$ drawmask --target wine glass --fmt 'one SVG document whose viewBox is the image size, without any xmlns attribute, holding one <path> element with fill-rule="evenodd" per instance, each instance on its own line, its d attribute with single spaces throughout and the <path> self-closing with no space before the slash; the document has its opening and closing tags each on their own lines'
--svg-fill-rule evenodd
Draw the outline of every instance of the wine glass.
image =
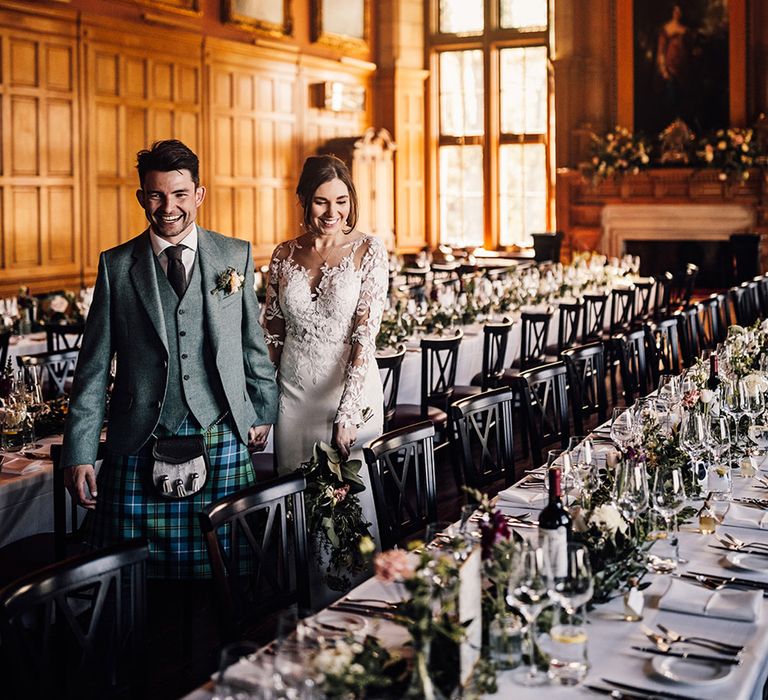
<svg viewBox="0 0 768 700">
<path fill-rule="evenodd" d="M 591 600 L 594 589 L 588 548 L 583 544 L 571 542 L 567 546 L 567 576 L 553 581 L 554 585 L 549 595 L 564 608 L 567 614 L 572 615 L 582 606 Z"/>
<path fill-rule="evenodd" d="M 518 684 L 526 686 L 537 686 L 548 682 L 548 674 L 539 670 L 536 664 L 536 620 L 543 609 L 548 605 L 552 588 L 552 575 L 548 556 L 544 548 L 536 547 L 526 544 L 519 556 L 519 560 L 513 568 L 509 582 L 507 594 L 507 603 L 520 611 L 526 621 L 529 637 L 529 669 L 522 669 L 513 677 Z"/>
<path fill-rule="evenodd" d="M 238 688 L 237 677 L 244 675 L 241 664 L 247 664 L 250 658 L 254 658 L 258 651 L 258 645 L 250 641 L 244 640 L 229 644 L 223 647 L 220 652 L 218 674 L 216 678 L 214 692 L 211 700 L 248 700 L 250 693 Z"/>
<path fill-rule="evenodd" d="M 649 501 L 649 491 L 647 474 L 644 461 L 625 458 L 618 464 L 614 483 L 613 500 L 615 505 L 627 522 L 633 525 L 636 517 L 647 509 Z"/>
<path fill-rule="evenodd" d="M 653 510 L 663 517 L 665 524 L 666 541 L 672 546 L 672 556 L 664 557 L 651 554 L 650 564 L 653 570 L 658 573 L 668 573 L 677 568 L 678 558 L 677 553 L 678 541 L 676 516 L 685 504 L 686 496 L 682 472 L 679 467 L 667 468 L 657 467 L 654 479 L 652 494 Z"/>
<path fill-rule="evenodd" d="M 729 381 L 721 383 L 721 400 L 722 409 L 733 419 L 734 425 L 734 430 L 731 437 L 735 444 L 738 440 L 738 436 L 739 426 L 742 418 L 746 413 L 748 409 L 746 383 L 739 381 Z"/>
<path fill-rule="evenodd" d="M 752 432 L 756 423 L 756 419 L 765 411 L 765 402 L 764 395 L 760 389 L 756 387 L 751 389 L 745 385 L 746 392 L 745 409 L 745 413 L 749 419 L 748 430 L 748 435 Z"/>
<path fill-rule="evenodd" d="M 572 467 L 577 484 L 576 484 L 581 493 L 582 506 L 589 511 L 592 491 L 599 483 L 599 476 L 593 442 L 589 437 L 575 436 L 569 439 L 569 454 L 571 458 Z"/>
<path fill-rule="evenodd" d="M 696 482 L 702 484 L 706 478 L 706 468 L 701 462 L 701 458 L 707 449 L 708 441 L 707 429 L 702 415 L 695 412 L 687 412 L 683 418 L 679 438 L 681 447 L 690 458 Z"/>
<path fill-rule="evenodd" d="M 627 449 L 635 441 L 636 429 L 636 422 L 635 415 L 632 410 L 619 407 L 615 407 L 613 410 L 610 432 L 611 440 L 618 446 L 622 453 L 626 453 Z"/>
</svg>

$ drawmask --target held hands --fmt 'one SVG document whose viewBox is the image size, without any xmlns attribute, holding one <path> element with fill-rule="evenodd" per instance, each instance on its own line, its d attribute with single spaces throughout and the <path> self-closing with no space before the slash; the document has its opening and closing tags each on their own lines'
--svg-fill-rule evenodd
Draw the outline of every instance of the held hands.
<svg viewBox="0 0 768 700">
<path fill-rule="evenodd" d="M 344 427 L 339 423 L 334 423 L 332 438 L 332 444 L 339 452 L 343 459 L 348 459 L 350 452 L 356 441 L 358 431 L 356 427 Z"/>
<path fill-rule="evenodd" d="M 271 428 L 271 424 L 254 426 L 249 429 L 248 438 L 248 448 L 249 452 L 262 452 L 266 447 L 269 434 Z"/>
<path fill-rule="evenodd" d="M 93 510 L 96 508 L 97 488 L 95 471 L 93 465 L 88 464 L 86 465 L 78 465 L 64 469 L 64 482 L 66 487 L 72 496 L 77 499 L 79 505 L 86 509 Z M 86 485 L 89 493 L 90 497 L 86 495 Z"/>
</svg>

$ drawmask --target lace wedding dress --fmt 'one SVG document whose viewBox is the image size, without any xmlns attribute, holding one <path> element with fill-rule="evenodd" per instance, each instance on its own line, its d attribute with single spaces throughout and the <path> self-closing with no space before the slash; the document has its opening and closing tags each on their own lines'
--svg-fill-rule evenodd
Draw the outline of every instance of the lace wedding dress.
<svg viewBox="0 0 768 700">
<path fill-rule="evenodd" d="M 375 357 L 375 343 L 386 298 L 388 282 L 387 254 L 381 240 L 370 236 L 364 236 L 343 245 L 338 265 L 313 267 L 311 244 L 301 247 L 298 238 L 279 245 L 272 255 L 264 316 L 266 343 L 279 351 L 278 381 L 280 391 L 279 418 L 274 430 L 279 474 L 290 472 L 311 457 L 313 443 L 321 440 L 330 443 L 334 423 L 359 427 L 355 448 L 349 458 L 363 460 L 361 474 L 367 489 L 358 495 L 364 514 L 372 524 L 371 531 L 378 546 L 379 541 L 369 473 L 360 448 L 367 441 L 381 435 L 383 427 L 383 399 L 381 381 Z M 313 606 L 324 604 L 339 596 L 326 589 L 315 570 L 312 577 Z"/>
</svg>

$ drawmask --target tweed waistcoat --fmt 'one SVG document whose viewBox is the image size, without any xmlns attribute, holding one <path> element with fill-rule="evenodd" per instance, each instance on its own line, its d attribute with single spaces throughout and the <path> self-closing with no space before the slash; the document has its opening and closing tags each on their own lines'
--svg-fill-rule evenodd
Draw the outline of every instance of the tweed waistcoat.
<svg viewBox="0 0 768 700">
<path fill-rule="evenodd" d="M 212 424 L 226 409 L 227 404 L 206 336 L 204 322 L 204 293 L 198 255 L 196 255 L 188 286 L 183 297 L 180 301 L 155 257 L 155 267 L 169 348 L 168 381 L 159 423 L 175 434 L 189 411 L 204 429 Z"/>
</svg>

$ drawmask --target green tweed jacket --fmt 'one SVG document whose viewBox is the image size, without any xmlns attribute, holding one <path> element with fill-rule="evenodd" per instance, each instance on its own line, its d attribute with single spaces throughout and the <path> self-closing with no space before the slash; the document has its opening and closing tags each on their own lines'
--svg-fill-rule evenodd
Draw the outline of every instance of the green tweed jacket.
<svg viewBox="0 0 768 700">
<path fill-rule="evenodd" d="M 105 400 L 112 355 L 117 355 L 117 368 L 110 404 L 107 446 L 116 454 L 135 454 L 146 443 L 158 424 L 168 381 L 169 350 L 149 233 L 145 232 L 133 239 L 101 254 L 95 287 L 73 384 L 61 463 L 63 467 L 94 463 L 105 412 Z M 198 254 L 203 281 L 205 327 L 214 361 L 239 438 L 245 443 L 250 426 L 275 423 L 277 415 L 277 389 L 274 369 L 269 359 L 259 321 L 259 306 L 253 289 L 254 277 L 250 244 L 198 227 Z M 208 293 L 216 288 L 218 278 L 230 266 L 246 277 L 242 289 L 232 294 Z"/>
</svg>

